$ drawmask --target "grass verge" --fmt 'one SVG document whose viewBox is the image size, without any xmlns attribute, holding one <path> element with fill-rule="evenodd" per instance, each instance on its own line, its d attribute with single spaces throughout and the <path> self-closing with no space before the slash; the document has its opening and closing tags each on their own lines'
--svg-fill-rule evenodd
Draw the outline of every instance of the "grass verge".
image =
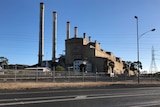
<svg viewBox="0 0 160 107">
<path fill-rule="evenodd" d="M 84 88 L 99 87 L 115 86 L 119 87 L 117 86 L 158 86 L 156 85 L 160 86 L 160 82 L 154 82 L 150 83 L 146 82 L 142 82 L 139 84 L 135 82 L 83 82 L 67 83 L 58 83 L 54 82 L 56 83 L 48 82 L 28 82 L 24 83 L 18 82 L 14 82 L 16 83 L 0 83 L 0 90 L 19 90 L 34 89 L 55 89 L 70 88 Z"/>
</svg>

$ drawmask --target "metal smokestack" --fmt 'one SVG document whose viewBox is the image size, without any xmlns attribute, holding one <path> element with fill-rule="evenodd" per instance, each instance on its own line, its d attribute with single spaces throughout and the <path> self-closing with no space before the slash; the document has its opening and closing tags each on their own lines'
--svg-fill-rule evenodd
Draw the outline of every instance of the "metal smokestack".
<svg viewBox="0 0 160 107">
<path fill-rule="evenodd" d="M 57 12 L 53 12 L 53 41 L 52 54 L 52 62 L 56 62 L 56 42 L 57 28 Z"/>
<path fill-rule="evenodd" d="M 83 38 L 86 39 L 86 33 L 83 33 Z"/>
<path fill-rule="evenodd" d="M 91 36 L 89 36 L 89 42 L 91 42 Z"/>
<path fill-rule="evenodd" d="M 70 37 L 70 22 L 68 20 L 67 25 L 67 39 L 71 38 Z"/>
<path fill-rule="evenodd" d="M 38 61 L 38 65 L 41 66 L 42 66 L 42 64 L 44 53 L 44 3 L 40 3 L 40 17 L 39 30 L 39 48 Z"/>
<path fill-rule="evenodd" d="M 74 38 L 77 38 L 78 34 L 78 27 L 74 27 Z"/>
</svg>

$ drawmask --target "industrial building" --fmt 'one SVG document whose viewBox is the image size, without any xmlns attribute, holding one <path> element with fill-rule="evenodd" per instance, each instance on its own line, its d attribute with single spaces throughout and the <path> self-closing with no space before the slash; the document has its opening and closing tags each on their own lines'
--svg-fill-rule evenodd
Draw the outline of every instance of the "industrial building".
<svg viewBox="0 0 160 107">
<path fill-rule="evenodd" d="M 83 37 L 78 37 L 78 29 L 76 26 L 74 29 L 74 37 L 70 37 L 70 22 L 67 22 L 67 31 L 65 43 L 65 52 L 66 50 L 65 64 L 68 66 L 73 66 L 73 69 L 79 71 L 78 66 L 79 63 L 79 67 L 84 61 L 86 63 L 86 67 L 89 71 L 96 72 L 105 72 L 109 74 L 113 73 L 116 74 L 124 74 L 123 63 L 122 59 L 118 57 L 114 56 L 115 55 L 111 52 L 108 52 L 102 49 L 101 48 L 100 43 L 98 43 L 95 39 L 94 43 L 92 40 L 91 42 L 91 37 L 89 36 L 87 40 L 86 35 L 86 33 L 83 34 Z M 110 68 L 108 68 L 109 61 L 114 63 L 114 66 L 113 70 Z M 134 75 L 134 72 L 130 71 L 129 70 L 129 75 Z"/>
<path fill-rule="evenodd" d="M 86 63 L 86 67 L 89 72 L 105 72 L 109 74 L 124 74 L 124 70 L 123 68 L 124 64 L 120 57 L 113 56 L 115 55 L 111 52 L 108 52 L 102 49 L 101 48 L 100 43 L 99 43 L 95 40 L 94 42 L 92 41 L 90 35 L 88 39 L 86 37 L 86 33 L 83 34 L 83 37 L 78 37 L 78 27 L 74 27 L 74 37 L 70 37 L 70 22 L 67 22 L 67 28 L 65 44 L 65 52 L 64 63 L 66 68 L 69 67 L 73 67 L 73 70 L 78 71 L 81 64 Z M 42 3 L 40 3 L 40 25 L 39 41 L 39 45 L 38 62 L 38 66 L 42 66 L 43 65 L 44 47 L 44 4 Z M 57 28 L 57 14 L 54 10 L 53 15 L 53 28 L 52 47 L 52 60 L 48 62 L 52 69 L 53 68 L 57 66 L 56 57 L 56 48 Z M 129 70 L 129 75 L 134 75 L 134 72 L 130 71 Z"/>
<path fill-rule="evenodd" d="M 85 32 L 83 36 L 84 37 L 78 37 L 76 27 L 75 29 L 75 33 L 74 37 L 71 38 L 70 39 L 68 35 L 67 38 L 65 41 L 66 54 L 65 61 L 66 65 L 71 66 L 73 66 L 73 68 L 76 68 L 76 69 L 73 70 L 77 70 L 77 64 L 75 64 L 78 60 L 80 66 L 83 61 L 88 63 L 90 69 L 89 70 L 89 71 L 96 72 L 107 72 L 108 74 L 112 73 L 117 74 L 123 74 L 124 72 L 123 66 L 123 62 L 121 58 L 114 56 L 115 55 L 111 52 L 108 52 L 102 49 L 101 48 L 100 43 L 97 43 L 97 41 L 92 42 L 90 36 L 87 40 Z M 115 62 L 114 63 L 114 69 L 112 72 L 111 68 L 108 68 L 107 70 L 107 65 L 109 61 Z M 129 73 L 129 75 L 133 75 L 134 74 L 131 70 Z M 67 23 L 68 25 L 68 22 Z M 88 69 L 88 66 L 87 67 Z"/>
</svg>

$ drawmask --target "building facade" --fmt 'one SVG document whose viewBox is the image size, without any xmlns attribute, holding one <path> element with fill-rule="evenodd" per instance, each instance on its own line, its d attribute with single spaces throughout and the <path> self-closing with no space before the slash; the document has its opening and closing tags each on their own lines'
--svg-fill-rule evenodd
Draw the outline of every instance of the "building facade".
<svg viewBox="0 0 160 107">
<path fill-rule="evenodd" d="M 92 64 L 92 71 L 94 72 L 99 71 L 97 72 L 102 72 L 106 71 L 105 64 L 106 66 L 106 60 L 109 60 L 114 62 L 114 73 L 118 74 L 122 74 L 123 72 L 123 63 L 121 59 L 122 58 L 115 57 L 113 53 L 111 52 L 103 51 L 105 50 L 101 49 L 100 44 L 95 41 L 93 42 L 89 40 L 91 39 L 87 40 L 85 37 L 81 38 L 73 37 L 75 38 L 69 38 L 65 40 L 66 56 L 65 61 L 67 65 L 72 66 L 74 61 L 79 60 L 85 60 Z M 110 69 L 108 69 L 107 72 L 110 73 L 113 71 Z"/>
<path fill-rule="evenodd" d="M 95 72 L 107 72 L 108 74 L 112 73 L 117 74 L 123 74 L 124 72 L 123 67 L 123 63 L 121 59 L 121 58 L 114 56 L 115 55 L 111 52 L 103 51 L 105 50 L 101 49 L 100 44 L 95 41 L 94 42 L 90 41 L 90 37 L 88 41 L 85 37 L 85 36 L 82 38 L 78 38 L 76 37 L 72 38 L 68 38 L 65 40 L 66 56 L 65 61 L 66 65 L 71 66 L 73 66 L 73 62 L 77 60 L 85 61 L 83 60 L 85 60 L 89 62 L 92 66 L 92 71 Z M 108 68 L 107 65 L 109 61 L 113 62 L 114 64 L 114 69 Z M 130 74 L 131 75 L 132 75 L 131 71 Z"/>
<path fill-rule="evenodd" d="M 86 66 L 85 72 L 92 72 L 92 64 L 87 61 L 81 60 L 75 60 L 73 63 L 73 70 L 76 71 L 80 72 L 80 68 L 81 64 L 85 64 Z"/>
</svg>

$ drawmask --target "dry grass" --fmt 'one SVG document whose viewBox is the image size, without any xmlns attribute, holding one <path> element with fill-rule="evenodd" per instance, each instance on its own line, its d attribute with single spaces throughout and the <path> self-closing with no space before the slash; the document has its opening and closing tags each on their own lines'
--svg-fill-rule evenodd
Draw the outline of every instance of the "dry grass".
<svg viewBox="0 0 160 107">
<path fill-rule="evenodd" d="M 29 82 L 25 83 L 21 83 L 17 82 L 18 83 L 0 83 L 0 87 L 1 85 L 0 89 L 2 90 L 7 89 L 7 90 L 18 89 L 16 90 L 22 89 L 26 89 L 41 88 L 51 88 L 55 89 L 64 88 L 74 88 L 78 87 L 76 88 L 80 87 L 79 88 L 87 87 L 91 87 L 98 86 L 96 87 L 108 84 L 104 82 L 96 82 L 98 83 L 92 82 L 86 82 L 82 83 L 84 82 L 72 83 L 54 83 L 48 82 L 50 83 L 43 82 L 39 82 L 35 83 L 37 82 L 33 82 L 27 83 Z"/>
<path fill-rule="evenodd" d="M 47 89 L 52 88 L 52 89 L 67 88 L 77 88 L 92 87 L 96 87 L 107 86 L 115 84 L 121 85 L 119 84 L 128 85 L 137 85 L 137 82 L 86 82 L 82 83 L 84 82 L 72 83 L 59 83 L 43 82 L 36 82 L 38 83 L 34 82 L 24 83 L 17 82 L 15 83 L 0 83 L 0 90 L 19 90 L 28 89 L 43 88 L 41 89 L 45 88 L 49 88 Z M 149 85 L 147 84 L 151 85 L 149 84 L 155 85 L 153 84 L 157 85 L 160 85 L 160 82 L 154 82 L 150 83 L 146 82 L 141 82 L 140 85 Z"/>
</svg>

